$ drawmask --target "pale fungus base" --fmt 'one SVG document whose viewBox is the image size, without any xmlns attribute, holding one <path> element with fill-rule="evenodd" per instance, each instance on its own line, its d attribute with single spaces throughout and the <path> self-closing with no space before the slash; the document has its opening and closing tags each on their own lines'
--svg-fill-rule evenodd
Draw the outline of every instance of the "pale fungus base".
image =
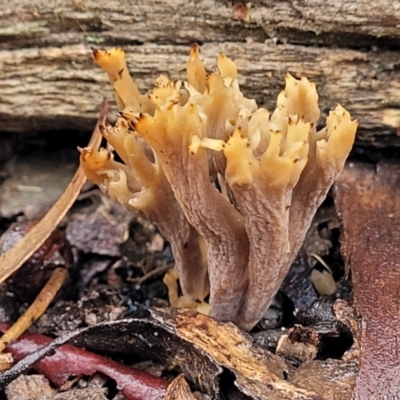
<svg viewBox="0 0 400 400">
<path fill-rule="evenodd" d="M 120 111 L 115 127 L 105 124 L 100 130 L 109 143 L 109 150 L 88 148 L 81 150 L 81 163 L 90 179 L 115 200 L 153 220 L 171 244 L 176 266 L 177 275 L 168 274 L 164 279 L 170 290 L 170 299 L 173 306 L 193 308 L 208 311 L 203 300 L 209 294 L 209 314 L 217 319 L 234 322 L 247 331 L 260 320 L 277 292 L 304 239 L 312 218 L 344 164 L 354 142 L 357 124 L 340 104 L 328 116 L 325 128 L 317 132 L 317 125 L 320 115 L 316 86 L 305 78 L 298 80 L 287 74 L 285 88 L 278 96 L 276 109 L 270 114 L 266 109 L 258 108 L 255 100 L 245 98 L 239 88 L 236 65 L 223 54 L 219 55 L 215 72 L 208 74 L 200 58 L 198 45 L 191 48 L 187 71 L 187 81 L 172 82 L 164 75 L 156 80 L 154 88 L 144 95 L 139 92 L 126 67 L 123 49 L 93 51 L 94 58 L 109 76 Z M 181 298 L 176 295 L 178 276 L 183 294 Z M 123 162 L 116 162 L 112 156 L 115 149 Z"/>
</svg>

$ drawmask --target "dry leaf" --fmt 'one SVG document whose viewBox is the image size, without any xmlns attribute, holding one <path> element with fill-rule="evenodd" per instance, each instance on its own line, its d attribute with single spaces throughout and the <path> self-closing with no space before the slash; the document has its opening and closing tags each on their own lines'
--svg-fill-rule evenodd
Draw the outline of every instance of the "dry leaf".
<svg viewBox="0 0 400 400">
<path fill-rule="evenodd" d="M 24 238 L 11 249 L 4 254 L 0 256 L 0 283 L 4 282 L 7 278 L 20 268 L 31 256 L 46 240 L 61 221 L 72 205 L 79 194 L 82 187 L 86 180 L 86 176 L 80 166 L 71 181 L 59 199 L 37 225 L 32 228 L 24 237 Z M 99 129 L 99 124 L 105 120 L 107 113 L 107 104 L 104 100 L 98 122 L 94 130 L 89 144 L 93 147 L 98 147 L 101 140 L 101 135 Z"/>
</svg>

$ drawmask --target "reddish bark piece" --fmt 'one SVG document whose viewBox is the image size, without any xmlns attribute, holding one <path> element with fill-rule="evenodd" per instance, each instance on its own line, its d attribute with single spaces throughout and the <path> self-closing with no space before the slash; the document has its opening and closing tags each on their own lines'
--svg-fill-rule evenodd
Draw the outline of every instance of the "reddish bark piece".
<svg viewBox="0 0 400 400">
<path fill-rule="evenodd" d="M 38 372 L 43 374 L 51 381 L 58 386 L 63 385 L 70 376 L 89 375 L 99 372 L 115 380 L 118 388 L 130 400 L 155 400 L 163 397 L 168 386 L 168 382 L 161 378 L 155 377 L 147 373 L 133 369 L 117 362 L 68 344 L 65 344 L 56 349 L 53 355 L 45 358 L 35 364 L 34 369 Z M 12 353 L 15 359 L 19 360 L 36 351 L 41 347 L 50 343 L 52 339 L 43 335 L 37 334 L 25 334 L 17 341 L 9 346 L 6 350 Z M 0 331 L 4 332 L 8 327 L 4 324 L 0 324 Z"/>
<path fill-rule="evenodd" d="M 356 400 L 378 398 L 396 398 L 399 392 L 400 370 L 399 356 L 400 348 L 398 340 L 400 336 L 400 209 L 400 165 L 392 163 L 380 163 L 376 166 L 369 166 L 365 164 L 350 164 L 342 173 L 336 185 L 336 204 L 341 216 L 343 228 L 342 247 L 347 269 L 351 272 L 354 296 L 355 311 L 362 317 L 360 370 L 357 379 L 353 397 Z"/>
</svg>

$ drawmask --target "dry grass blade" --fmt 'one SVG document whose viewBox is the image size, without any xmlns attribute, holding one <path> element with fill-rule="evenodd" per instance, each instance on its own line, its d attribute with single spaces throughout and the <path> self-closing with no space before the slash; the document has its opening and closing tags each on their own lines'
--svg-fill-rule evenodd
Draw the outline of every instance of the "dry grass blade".
<svg viewBox="0 0 400 400">
<path fill-rule="evenodd" d="M 71 181 L 61 196 L 39 223 L 30 230 L 19 243 L 0 257 L 0 283 L 4 282 L 7 278 L 20 268 L 45 241 L 57 226 L 73 204 L 79 194 L 82 187 L 86 180 L 86 176 L 80 166 Z M 101 134 L 99 128 L 99 124 L 105 121 L 107 113 L 107 103 L 103 100 L 100 116 L 97 124 L 94 130 L 90 141 L 89 146 L 94 147 L 98 147 L 101 141 Z"/>
<path fill-rule="evenodd" d="M 68 277 L 68 273 L 66 269 L 62 268 L 56 268 L 48 281 L 29 308 L 24 313 L 4 334 L 0 339 L 0 353 L 12 342 L 14 341 L 31 326 L 31 324 L 39 318 L 43 314 L 62 286 Z"/>
</svg>

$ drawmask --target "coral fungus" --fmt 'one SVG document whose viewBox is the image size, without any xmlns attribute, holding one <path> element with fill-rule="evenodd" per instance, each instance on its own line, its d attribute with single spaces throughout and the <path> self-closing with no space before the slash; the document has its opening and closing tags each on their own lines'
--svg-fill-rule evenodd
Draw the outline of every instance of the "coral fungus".
<svg viewBox="0 0 400 400">
<path fill-rule="evenodd" d="M 171 82 L 164 74 L 156 80 L 155 87 L 145 95 L 140 93 L 128 72 L 122 49 L 94 50 L 94 59 L 108 74 L 114 88 L 120 112 L 115 126 L 106 123 L 101 129 L 112 150 L 86 148 L 81 150 L 81 162 L 89 178 L 115 199 L 133 211 L 142 213 L 156 223 L 171 245 L 183 294 L 180 305 L 190 305 L 195 300 L 201 303 L 209 293 L 210 315 L 221 320 L 233 321 L 245 330 L 251 329 L 262 317 L 278 290 L 303 241 L 312 218 L 344 164 L 355 138 L 357 121 L 351 121 L 349 113 L 339 105 L 328 115 L 325 128 L 316 131 L 320 115 L 316 86 L 305 78 L 298 80 L 287 74 L 285 88 L 278 96 L 276 109 L 271 113 L 257 106 L 255 100 L 245 98 L 239 88 L 237 68 L 223 53 L 219 55 L 215 72 L 208 74 L 200 58 L 198 46 L 193 45 L 187 67 L 187 81 Z M 123 162 L 114 161 L 112 149 L 116 151 Z"/>
</svg>

